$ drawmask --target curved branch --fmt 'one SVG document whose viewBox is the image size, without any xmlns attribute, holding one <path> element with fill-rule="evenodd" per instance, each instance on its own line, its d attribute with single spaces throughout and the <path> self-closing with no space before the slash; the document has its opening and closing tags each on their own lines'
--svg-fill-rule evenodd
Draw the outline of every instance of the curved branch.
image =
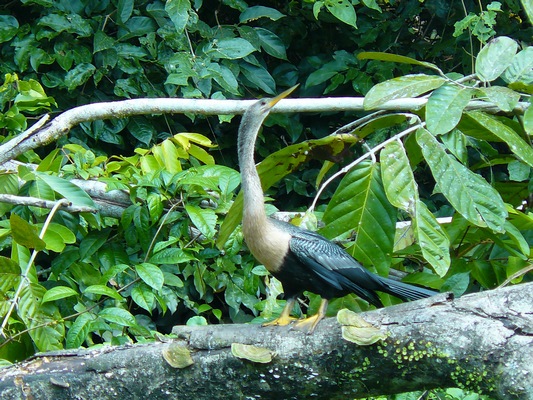
<svg viewBox="0 0 533 400">
<path fill-rule="evenodd" d="M 64 112 L 40 129 L 36 131 L 32 128 L 0 146 L 0 165 L 19 156 L 26 151 L 46 145 L 65 135 L 74 127 L 83 122 L 115 118 L 123 118 L 136 115 L 149 114 L 193 113 L 206 115 L 241 114 L 256 100 L 181 99 L 159 98 L 157 99 L 138 99 L 110 102 L 95 103 L 77 107 Z M 347 97 L 313 99 L 308 98 L 294 99 L 283 99 L 273 108 L 272 113 L 356 111 L 364 111 L 363 102 L 365 98 Z M 385 110 L 410 111 L 419 109 L 426 104 L 427 99 L 421 98 L 409 98 L 389 101 L 374 110 Z M 474 100 L 469 103 L 466 109 L 473 109 L 498 112 L 500 110 L 492 104 L 482 101 Z M 515 108 L 516 113 L 523 113 L 527 107 L 529 103 L 521 102 Z"/>
<path fill-rule="evenodd" d="M 164 399 L 170 398 L 219 399 L 251 398 L 274 399 L 336 399 L 355 398 L 442 387 L 462 387 L 490 395 L 495 399 L 533 398 L 533 282 L 511 287 L 467 295 L 452 301 L 444 294 L 420 301 L 402 304 L 361 314 L 365 320 L 389 333 L 384 341 L 368 346 L 355 345 L 342 338 L 341 327 L 334 318 L 324 319 L 311 336 L 283 327 L 262 327 L 252 324 L 216 325 L 197 327 L 178 326 L 173 329 L 178 338 L 170 342 L 43 354 L 31 360 L 3 369 L 0 379 L 0 392 L 4 400 L 19 399 L 21 392 L 36 399 L 105 398 L 110 397 Z M 271 350 L 273 359 L 263 364 L 236 358 L 231 351 L 231 343 L 250 344 Z M 184 353 L 191 356 L 186 363 L 176 362 L 177 356 Z"/>
</svg>

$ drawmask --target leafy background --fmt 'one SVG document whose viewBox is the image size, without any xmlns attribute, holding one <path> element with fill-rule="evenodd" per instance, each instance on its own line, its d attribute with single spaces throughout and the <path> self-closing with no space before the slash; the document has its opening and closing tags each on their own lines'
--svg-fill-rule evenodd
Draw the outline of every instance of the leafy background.
<svg viewBox="0 0 533 400">
<path fill-rule="evenodd" d="M 519 100 L 527 100 L 532 88 L 531 12 L 526 1 L 493 2 L 480 9 L 478 1 L 321 1 L 248 3 L 243 1 L 23 0 L 0 5 L 0 71 L 4 79 L 0 92 L 0 139 L 5 143 L 32 125 L 44 113 L 55 115 L 78 105 L 140 97 L 225 98 L 258 98 L 300 83 L 298 97 L 364 96 L 368 110 L 394 98 L 430 95 L 427 107 L 407 115 L 380 115 L 344 136 L 336 149 L 330 133 L 368 113 L 334 113 L 270 116 L 256 149 L 271 200 L 269 209 L 308 211 L 318 186 L 329 176 L 395 135 L 377 156 L 377 162 L 365 161 L 353 166 L 337 185 L 326 185 L 313 212 L 302 218 L 324 234 L 339 241 L 366 266 L 386 275 L 391 267 L 408 274 L 403 280 L 459 294 L 497 287 L 509 278 L 515 283 L 529 279 L 533 221 L 530 216 L 532 111 L 520 117 L 511 113 Z M 151 340 L 157 332 L 168 333 L 173 325 L 263 321 L 282 309 L 281 286 L 246 252 L 238 225 L 240 198 L 235 196 L 239 184 L 235 148 L 238 119 L 228 115 L 213 117 L 189 114 L 132 117 L 82 123 L 54 144 L 25 153 L 17 159 L 24 163 L 17 171 L 0 171 L 0 192 L 51 200 L 65 198 L 76 205 L 94 207 L 93 199 L 69 181 L 74 178 L 99 180 L 110 189 L 126 190 L 132 203 L 119 218 L 0 203 L 0 312 L 3 318 L 0 357 L 5 363 L 22 360 L 37 351 Z M 499 116 L 463 109 L 471 98 L 491 101 L 499 107 Z M 330 314 L 345 306 L 360 311 L 369 306 L 352 295 L 331 303 Z M 301 312 L 314 312 L 319 299 L 309 293 Z M 412 229 L 398 230 L 397 220 L 413 219 Z M 438 225 L 436 217 L 454 217 L 450 224 Z M 286 154 L 299 154 L 288 169 Z M 427 125 L 407 132 L 414 120 Z M 315 156 L 326 148 L 326 160 Z"/>
</svg>

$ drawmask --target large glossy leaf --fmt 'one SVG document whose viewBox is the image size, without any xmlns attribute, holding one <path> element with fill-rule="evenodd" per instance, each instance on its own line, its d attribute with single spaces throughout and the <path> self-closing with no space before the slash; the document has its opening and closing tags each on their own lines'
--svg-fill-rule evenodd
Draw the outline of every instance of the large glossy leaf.
<svg viewBox="0 0 533 400">
<path fill-rule="evenodd" d="M 242 38 L 225 38 L 217 41 L 213 52 L 216 57 L 224 59 L 240 59 L 245 57 L 250 54 L 256 50 L 252 44 L 246 40 Z"/>
<path fill-rule="evenodd" d="M 191 9 L 191 5 L 189 0 L 167 0 L 165 4 L 165 10 L 168 14 L 174 25 L 178 34 L 182 34 L 189 20 L 189 12 Z"/>
<path fill-rule="evenodd" d="M 132 288 L 131 293 L 131 297 L 134 302 L 142 308 L 151 313 L 154 307 L 155 303 L 155 296 L 151 288 L 147 285 L 141 282 L 135 284 Z"/>
<path fill-rule="evenodd" d="M 391 100 L 402 98 L 409 98 L 418 96 L 440 87 L 446 80 L 439 76 L 426 75 L 422 74 L 416 75 L 408 75 L 392 79 L 375 85 L 366 95 L 364 101 L 364 107 L 366 110 L 375 108 Z"/>
<path fill-rule="evenodd" d="M 396 217 L 396 209 L 391 205 L 386 196 L 381 179 L 380 164 L 369 162 L 363 162 L 353 169 L 344 177 L 328 205 L 323 217 L 326 226 L 319 232 L 329 238 L 341 237 L 351 233 L 355 230 L 357 234 L 355 241 L 347 250 L 362 263 L 368 266 L 374 265 L 380 274 L 387 274 L 390 263 L 394 240 Z"/>
<path fill-rule="evenodd" d="M 80 257 L 83 260 L 91 256 L 107 242 L 107 239 L 110 232 L 109 230 L 104 230 L 100 231 L 92 231 L 85 236 L 80 243 L 79 249 Z"/>
<path fill-rule="evenodd" d="M 29 330 L 29 333 L 39 350 L 44 351 L 59 350 L 63 348 L 62 342 L 64 337 L 65 332 L 64 325 L 61 321 L 61 316 L 56 306 L 50 303 L 42 305 L 41 302 L 45 294 L 46 290 L 43 286 L 35 283 L 29 283 L 22 288 L 18 305 L 18 315 L 24 322 Z"/>
<path fill-rule="evenodd" d="M 67 333 L 66 340 L 66 348 L 79 348 L 83 344 L 90 332 L 91 323 L 94 318 L 95 317 L 88 313 L 84 313 L 79 315 L 70 327 Z"/>
<path fill-rule="evenodd" d="M 135 326 L 136 324 L 135 317 L 128 311 L 124 309 L 116 307 L 108 307 L 99 312 L 98 316 L 110 322 L 123 326 Z"/>
<path fill-rule="evenodd" d="M 56 286 L 46 291 L 42 299 L 42 303 L 53 301 L 61 299 L 72 296 L 78 295 L 78 292 L 71 288 L 66 286 Z"/>
<path fill-rule="evenodd" d="M 85 289 L 83 293 L 86 294 L 90 294 L 103 295 L 114 299 L 119 301 L 123 301 L 124 300 L 122 296 L 113 288 L 110 287 L 106 285 L 102 285 L 98 284 L 97 285 L 93 285 L 89 286 Z"/>
<path fill-rule="evenodd" d="M 279 59 L 287 60 L 286 49 L 284 42 L 277 35 L 270 31 L 266 29 L 257 27 L 255 31 L 259 37 L 261 43 L 261 47 L 270 55 Z"/>
<path fill-rule="evenodd" d="M 533 83 L 533 47 L 528 46 L 514 56 L 512 61 L 501 77 L 508 83 L 521 82 L 527 84 Z"/>
<path fill-rule="evenodd" d="M 517 105 L 521 97 L 520 93 L 506 87 L 500 86 L 493 86 L 479 89 L 487 98 L 491 102 L 495 104 L 501 110 L 507 112 L 511 112 Z"/>
<path fill-rule="evenodd" d="M 175 173 L 181 171 L 182 169 L 180 161 L 180 153 L 171 139 L 165 139 L 160 145 L 154 146 L 152 150 L 155 158 L 158 162 L 161 168 L 171 173 Z"/>
<path fill-rule="evenodd" d="M 341 21 L 356 28 L 357 28 L 356 21 L 357 19 L 355 10 L 353 4 L 348 0 L 325 0 L 324 3 L 329 12 Z"/>
<path fill-rule="evenodd" d="M 148 263 L 142 263 L 135 266 L 136 271 L 141 279 L 149 286 L 156 290 L 161 290 L 164 282 L 164 276 L 160 268 L 154 264 Z"/>
<path fill-rule="evenodd" d="M 382 165 L 381 170 L 384 188 L 388 199 L 392 205 L 405 211 L 413 216 L 415 212 L 415 204 L 418 199 L 418 190 L 408 158 L 404 148 L 401 142 L 396 141 L 387 144 L 381 152 L 381 161 Z"/>
<path fill-rule="evenodd" d="M 42 240 L 46 243 L 46 248 L 59 253 L 63 251 L 66 245 L 67 244 L 71 244 L 76 242 L 76 236 L 69 229 L 62 225 L 54 223 L 48 225 Z"/>
<path fill-rule="evenodd" d="M 160 251 L 154 254 L 149 260 L 151 263 L 158 264 L 175 264 L 184 263 L 195 259 L 193 256 L 185 252 L 181 249 L 177 248 L 168 248 Z"/>
<path fill-rule="evenodd" d="M 416 204 L 416 210 L 413 228 L 425 260 L 429 262 L 437 274 L 442 277 L 447 273 L 451 263 L 449 248 L 450 250 L 450 241 L 446 233 L 437 220 L 422 201 L 418 200 Z"/>
<path fill-rule="evenodd" d="M 368 59 L 393 62 L 410 64 L 414 65 L 423 66 L 435 70 L 439 71 L 439 68 L 434 64 L 428 62 L 422 61 L 417 60 L 410 57 L 382 52 L 362 52 L 357 55 L 357 59 L 363 60 Z"/>
<path fill-rule="evenodd" d="M 435 135 L 439 135 L 444 134 L 452 130 L 457 125 L 461 118 L 463 110 L 467 105 L 471 98 L 473 90 L 469 88 L 463 88 L 456 85 L 449 84 L 445 84 L 438 88 L 430 95 L 426 108 L 426 117 L 427 129 Z"/>
<path fill-rule="evenodd" d="M 262 6 L 252 6 L 247 8 L 240 14 L 239 19 L 240 23 L 247 23 L 256 20 L 260 18 L 267 18 L 275 21 L 285 16 L 284 14 L 273 8 Z"/>
<path fill-rule="evenodd" d="M 488 227 L 497 232 L 503 232 L 505 220 L 507 216 L 505 205 L 499 194 L 485 179 L 469 170 L 454 158 L 446 153 L 443 146 L 425 129 L 418 129 L 417 134 L 417 140 L 422 150 L 425 159 L 430 167 L 437 184 L 436 189 L 441 192 L 458 212 L 475 225 L 482 227 Z"/>
<path fill-rule="evenodd" d="M 12 213 L 10 217 L 10 221 L 11 231 L 13 238 L 17 243 L 25 247 L 38 250 L 38 251 L 43 250 L 46 246 L 45 242 L 40 238 L 37 232 L 37 228 L 29 223 L 25 220 L 20 217 L 16 214 Z"/>
<path fill-rule="evenodd" d="M 302 164 L 314 158 L 329 159 L 333 160 L 341 154 L 347 146 L 358 141 L 358 138 L 347 134 L 329 136 L 321 139 L 311 140 L 286 147 L 270 155 L 256 167 L 261 178 L 263 190 L 266 190 L 284 177 L 294 171 Z M 239 193 L 221 226 L 216 245 L 222 248 L 241 220 L 242 214 L 242 206 L 243 202 L 242 193 Z"/>
<path fill-rule="evenodd" d="M 203 235 L 210 239 L 213 238 L 216 232 L 215 228 L 217 220 L 217 215 L 213 209 L 205 208 L 201 208 L 197 206 L 190 204 L 186 204 L 185 208 L 190 218 L 193 223 L 200 231 Z"/>
<path fill-rule="evenodd" d="M 88 194 L 77 186 L 67 180 L 60 178 L 56 176 L 36 171 L 35 175 L 38 179 L 43 181 L 51 187 L 54 191 L 58 193 L 76 206 L 84 206 L 94 208 L 96 208 L 96 205 Z"/>
<path fill-rule="evenodd" d="M 0 292 L 5 294 L 9 291 L 14 289 L 20 278 L 21 271 L 19 265 L 11 259 L 1 256 L 0 257 Z"/>
<path fill-rule="evenodd" d="M 429 262 L 439 276 L 444 276 L 449 268 L 450 262 L 449 248 L 450 244 L 449 238 L 436 219 L 423 202 L 419 200 L 418 190 L 407 155 L 401 143 L 396 141 L 388 144 L 382 151 L 381 155 L 383 184 L 389 201 L 395 206 L 409 213 L 413 220 L 412 228 L 415 237 L 420 246 L 424 259 Z"/>
<path fill-rule="evenodd" d="M 505 124 L 495 118 L 480 111 L 472 111 L 467 113 L 476 123 L 506 143 L 514 154 L 524 162 L 533 167 L 533 148 L 518 135 L 515 131 Z"/>
<path fill-rule="evenodd" d="M 490 82 L 496 79 L 506 70 L 513 60 L 518 48 L 518 45 L 516 41 L 508 37 L 503 36 L 495 38 L 482 48 L 478 54 L 475 65 L 475 72 L 480 79 L 485 82 Z"/>
</svg>

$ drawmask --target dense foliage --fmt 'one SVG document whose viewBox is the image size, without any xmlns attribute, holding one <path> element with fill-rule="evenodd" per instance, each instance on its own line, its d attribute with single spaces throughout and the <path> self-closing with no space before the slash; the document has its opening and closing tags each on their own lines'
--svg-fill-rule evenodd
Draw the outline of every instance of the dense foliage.
<svg viewBox="0 0 533 400">
<path fill-rule="evenodd" d="M 347 164 L 347 171 L 338 187 L 322 186 L 319 204 L 302 218 L 324 234 L 345 243 L 347 250 L 368 267 L 386 275 L 391 267 L 410 273 L 404 280 L 457 294 L 493 288 L 511 279 L 514 284 L 530 277 L 533 218 L 531 214 L 533 107 L 526 108 L 533 89 L 533 60 L 531 10 L 516 1 L 493 2 L 480 11 L 478 2 L 404 1 L 347 1 L 267 2 L 260 6 L 241 1 L 135 0 L 21 0 L 0 6 L 0 71 L 4 79 L 0 92 L 0 140 L 6 143 L 22 133 L 44 113 L 57 114 L 78 105 L 140 97 L 251 98 L 269 95 L 300 82 L 299 97 L 365 96 L 365 108 L 370 111 L 393 99 L 429 96 L 426 107 L 408 112 L 377 113 L 335 136 L 326 135 L 370 112 L 270 116 L 258 149 L 264 183 L 279 210 L 307 210 L 319 185 Z M 262 320 L 281 310 L 280 287 L 245 250 L 238 225 L 241 205 L 235 150 L 237 119 L 227 115 L 208 117 L 189 114 L 128 117 L 82 123 L 53 145 L 22 154 L 18 170 L 0 170 L 0 193 L 50 200 L 66 199 L 78 206 L 95 207 L 93 199 L 69 181 L 74 178 L 97 180 L 128 194 L 131 202 L 120 217 L 0 203 L 0 312 L 1 318 L 0 359 L 16 362 L 38 351 L 111 343 L 115 344 L 152 339 L 155 332 L 168 332 L 172 325 Z M 362 310 L 369 306 L 352 295 L 331 303 L 330 313 L 344 307 Z M 491 112 L 466 108 L 472 98 L 491 103 Z M 412 226 L 397 229 L 397 220 L 413 220 Z M 307 306 L 313 311 L 318 300 L 310 294 Z M 453 217 L 450 223 L 439 224 L 436 217 Z M 369 160 L 349 164 L 364 154 Z"/>
</svg>

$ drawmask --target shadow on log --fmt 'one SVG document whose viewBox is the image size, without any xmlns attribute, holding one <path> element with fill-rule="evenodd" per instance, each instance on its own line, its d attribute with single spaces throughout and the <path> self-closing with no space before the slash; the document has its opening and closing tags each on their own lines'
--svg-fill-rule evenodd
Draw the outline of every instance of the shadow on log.
<svg viewBox="0 0 533 400">
<path fill-rule="evenodd" d="M 533 282 L 469 295 L 452 301 L 446 294 L 360 314 L 365 320 L 387 333 L 387 338 L 369 346 L 360 346 L 343 339 L 340 325 L 334 317 L 321 322 L 312 336 L 284 327 L 262 327 L 255 325 L 216 325 L 201 327 L 177 326 L 174 331 L 178 338 L 166 343 L 155 343 L 41 354 L 29 360 L 3 369 L 0 379 L 0 395 L 2 399 L 138 399 L 210 399 L 347 399 L 442 387 L 460 387 L 491 395 L 495 399 L 533 399 Z M 269 350 L 272 360 L 253 361 L 236 357 L 230 349 L 233 343 L 252 345 Z"/>
</svg>

